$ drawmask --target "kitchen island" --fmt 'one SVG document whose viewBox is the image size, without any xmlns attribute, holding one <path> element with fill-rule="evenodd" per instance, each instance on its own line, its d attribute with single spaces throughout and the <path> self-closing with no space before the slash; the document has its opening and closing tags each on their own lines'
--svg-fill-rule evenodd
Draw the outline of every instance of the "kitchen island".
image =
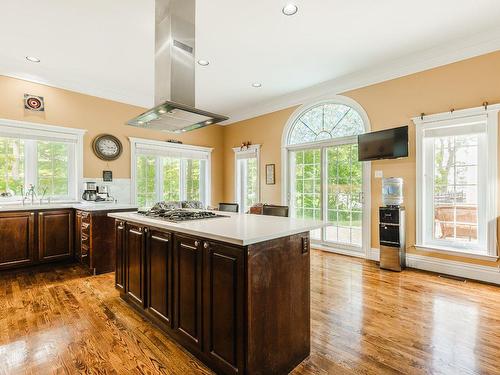
<svg viewBox="0 0 500 375">
<path fill-rule="evenodd" d="M 309 231 L 324 226 L 323 222 L 270 216 L 237 214 L 222 212 L 223 217 L 177 223 L 170 222 L 133 213 L 109 213 L 116 221 L 115 231 L 117 248 L 116 287 L 126 302 L 218 373 L 229 374 L 283 374 L 290 371 L 310 354 L 310 244 Z"/>
</svg>

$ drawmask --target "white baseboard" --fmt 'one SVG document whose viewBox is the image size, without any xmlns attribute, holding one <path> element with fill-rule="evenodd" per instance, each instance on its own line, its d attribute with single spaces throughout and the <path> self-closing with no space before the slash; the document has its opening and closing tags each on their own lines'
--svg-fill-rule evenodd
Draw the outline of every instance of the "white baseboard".
<svg viewBox="0 0 500 375">
<path fill-rule="evenodd" d="M 370 248 L 366 256 L 366 259 L 376 261 L 378 262 L 380 259 L 380 252 L 378 248 Z"/>
<path fill-rule="evenodd" d="M 493 267 L 461 262 L 414 254 L 410 254 L 406 253 L 406 266 L 408 267 L 437 273 L 456 276 L 500 285 L 500 267 Z M 371 248 L 366 258 L 370 260 L 379 261 L 380 257 L 380 250 L 377 248 Z"/>
<path fill-rule="evenodd" d="M 419 269 L 438 273 L 456 276 L 500 285 L 500 268 L 480 265 L 436 258 L 414 254 L 406 254 L 406 263 L 407 267 Z"/>
<path fill-rule="evenodd" d="M 365 253 L 363 252 L 352 250 L 333 247 L 329 246 L 325 246 L 320 244 L 315 243 L 311 243 L 312 248 L 328 252 L 355 257 L 360 258 L 365 258 Z"/>
</svg>

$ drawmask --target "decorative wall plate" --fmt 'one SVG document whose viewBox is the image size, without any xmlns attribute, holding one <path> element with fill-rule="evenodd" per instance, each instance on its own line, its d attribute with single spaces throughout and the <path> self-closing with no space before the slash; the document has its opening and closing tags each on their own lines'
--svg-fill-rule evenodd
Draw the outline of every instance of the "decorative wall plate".
<svg viewBox="0 0 500 375">
<path fill-rule="evenodd" d="M 44 111 L 44 98 L 40 96 L 37 96 L 29 94 L 24 94 L 24 106 L 26 110 L 37 111 Z"/>
</svg>

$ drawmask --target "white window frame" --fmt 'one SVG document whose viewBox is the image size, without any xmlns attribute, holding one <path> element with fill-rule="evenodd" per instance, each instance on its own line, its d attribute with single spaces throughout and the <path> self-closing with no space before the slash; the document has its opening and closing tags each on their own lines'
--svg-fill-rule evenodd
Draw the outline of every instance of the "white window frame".
<svg viewBox="0 0 500 375">
<path fill-rule="evenodd" d="M 68 177 L 68 197 L 54 197 L 63 200 L 78 201 L 83 192 L 82 188 L 83 174 L 83 140 L 84 136 L 87 131 L 84 129 L 72 128 L 6 119 L 0 119 L 0 136 L 25 139 L 28 143 L 38 140 L 45 140 L 57 142 L 67 142 L 71 144 L 68 156 L 69 171 L 73 171 Z M 37 158 L 34 145 L 25 155 L 25 187 L 32 183 L 36 188 L 38 177 L 37 179 L 36 162 Z M 20 197 L 15 197 L 13 201 L 18 202 Z"/>
<path fill-rule="evenodd" d="M 322 148 L 353 142 L 357 136 L 351 136 L 320 141 L 293 145 L 289 144 L 290 137 L 296 122 L 305 112 L 321 104 L 339 104 L 346 105 L 354 109 L 361 116 L 365 128 L 365 132 L 371 132 L 371 124 L 368 115 L 362 106 L 354 100 L 348 97 L 341 95 L 328 95 L 321 99 L 314 99 L 305 103 L 294 111 L 288 120 L 283 130 L 281 142 L 281 204 L 290 206 L 291 198 L 290 184 L 291 178 L 290 151 L 301 149 L 316 148 Z M 322 240 L 318 241 L 314 240 L 316 247 L 324 250 L 348 255 L 357 256 L 368 257 L 371 252 L 371 162 L 363 162 L 363 191 L 362 244 L 361 248 L 355 248 L 337 243 L 333 244 Z M 324 200 L 327 185 L 324 172 L 322 179 L 322 195 Z M 327 214 L 323 211 L 323 219 L 327 222 Z M 323 171 L 326 171 L 326 164 L 322 164 Z"/>
<path fill-rule="evenodd" d="M 247 209 L 244 204 L 243 192 L 247 189 L 244 189 L 245 177 L 241 172 L 239 166 L 239 161 L 242 156 L 250 156 L 255 155 L 257 166 L 257 201 L 260 202 L 261 198 L 261 179 L 260 154 L 261 144 L 256 144 L 254 145 L 250 145 L 243 149 L 241 147 L 237 147 L 233 148 L 234 156 L 234 198 L 240 209 L 240 213 Z"/>
<path fill-rule="evenodd" d="M 415 118 L 412 119 L 416 126 L 416 160 L 417 174 L 416 178 L 417 206 L 416 216 L 417 242 L 416 247 L 424 250 L 483 259 L 497 259 L 497 249 L 496 238 L 498 210 L 497 205 L 497 193 L 498 123 L 498 114 L 500 110 L 500 104 L 484 107 L 479 107 Z M 482 208 L 482 213 L 478 211 L 478 225 L 483 227 L 485 232 L 483 241 L 477 247 L 467 243 L 461 244 L 432 240 L 432 235 L 429 230 L 428 218 L 433 209 L 431 200 L 426 198 L 426 185 L 431 177 L 427 176 L 425 165 L 430 162 L 430 150 L 426 148 L 424 135 L 426 130 L 464 125 L 470 123 L 484 123 L 486 128 L 486 135 L 483 142 L 478 145 L 480 152 L 478 163 L 480 165 L 487 163 L 486 169 L 482 169 L 486 176 L 480 177 L 480 183 L 487 185 L 485 191 L 480 191 L 478 198 L 478 210 Z M 478 237 L 482 229 L 478 228 Z"/>
<path fill-rule="evenodd" d="M 157 157 L 161 160 L 162 158 L 161 151 L 174 154 L 181 159 L 180 201 L 185 200 L 183 183 L 184 166 L 187 161 L 184 159 L 191 159 L 190 155 L 194 153 L 199 153 L 204 156 L 203 160 L 206 160 L 206 167 L 204 173 L 205 177 L 204 181 L 200 181 L 200 188 L 203 202 L 206 207 L 211 205 L 211 155 L 213 148 L 183 144 L 171 143 L 165 141 L 161 141 L 146 139 L 129 137 L 131 148 L 131 200 L 132 204 L 136 204 L 137 200 L 137 164 L 138 148 L 145 146 L 158 151 L 158 155 L 150 154 Z M 157 182 L 155 192 L 157 201 L 161 201 L 163 193 L 161 184 L 163 172 L 160 163 L 156 162 L 157 174 Z M 200 169 L 200 173 L 204 172 Z M 203 196 L 206 199 L 203 201 Z"/>
</svg>

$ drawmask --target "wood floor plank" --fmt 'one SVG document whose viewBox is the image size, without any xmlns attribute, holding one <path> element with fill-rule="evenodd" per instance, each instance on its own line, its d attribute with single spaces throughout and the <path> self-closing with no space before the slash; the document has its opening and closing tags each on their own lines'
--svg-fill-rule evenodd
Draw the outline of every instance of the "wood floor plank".
<svg viewBox="0 0 500 375">
<path fill-rule="evenodd" d="M 313 250 L 311 261 L 311 356 L 293 371 L 293 375 L 314 374 L 500 374 L 500 288 L 496 286 L 445 279 L 433 274 L 411 270 L 399 273 L 381 270 L 372 262 Z M 48 266 L 42 268 L 4 272 L 0 273 L 0 374 L 169 374 L 211 374 L 210 370 L 124 303 L 114 288 L 114 274 L 91 276 L 77 265 Z"/>
</svg>

